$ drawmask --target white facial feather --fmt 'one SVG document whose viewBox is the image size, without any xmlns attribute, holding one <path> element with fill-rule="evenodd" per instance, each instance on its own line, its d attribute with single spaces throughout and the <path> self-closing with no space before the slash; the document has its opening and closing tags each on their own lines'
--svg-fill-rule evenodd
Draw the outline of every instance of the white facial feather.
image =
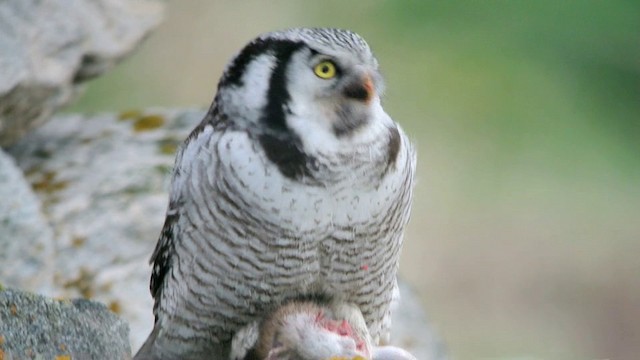
<svg viewBox="0 0 640 360">
<path fill-rule="evenodd" d="M 312 154 L 320 152 L 327 153 L 349 152 L 349 147 L 359 147 L 364 143 L 371 142 L 373 137 L 383 136 L 380 131 L 387 131 L 386 126 L 392 126 L 393 122 L 380 106 L 380 97 L 376 90 L 368 104 L 357 101 L 346 99 L 342 93 L 340 85 L 344 80 L 337 76 L 330 79 L 322 79 L 314 74 L 313 68 L 319 59 L 335 59 L 344 76 L 355 80 L 362 79 L 366 76 L 373 78 L 378 77 L 376 66 L 368 64 L 359 63 L 351 53 L 334 51 L 326 51 L 333 56 L 325 55 L 310 59 L 309 51 L 301 51 L 293 56 L 287 70 L 288 87 L 291 99 L 289 105 L 290 115 L 287 119 L 287 123 L 290 129 L 300 136 L 304 146 L 304 150 Z M 341 107 L 349 107 L 350 111 L 361 113 L 369 119 L 369 123 L 349 136 L 339 137 L 334 130 L 334 125 L 341 120 L 338 116 Z"/>
<path fill-rule="evenodd" d="M 266 96 L 272 71 L 275 65 L 276 59 L 272 54 L 263 54 L 249 64 L 244 73 L 241 86 L 231 86 L 221 92 L 220 96 L 221 110 L 240 124 L 245 123 L 245 125 L 255 127 L 261 116 L 261 113 L 267 102 Z M 231 104 L 234 106 L 224 106 L 224 104 Z"/>
</svg>

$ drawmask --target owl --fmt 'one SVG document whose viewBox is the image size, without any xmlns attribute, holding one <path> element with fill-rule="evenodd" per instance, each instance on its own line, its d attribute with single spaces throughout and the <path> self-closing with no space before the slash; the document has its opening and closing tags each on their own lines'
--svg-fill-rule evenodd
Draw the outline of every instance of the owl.
<svg viewBox="0 0 640 360">
<path fill-rule="evenodd" d="M 135 359 L 229 359 L 232 339 L 236 331 L 298 296 L 322 296 L 356 305 L 362 314 L 374 344 L 389 334 L 391 302 L 397 289 L 396 278 L 404 230 L 409 218 L 416 163 L 415 150 L 402 129 L 384 110 L 381 103 L 383 84 L 377 61 L 365 40 L 352 31 L 326 28 L 298 28 L 263 34 L 247 44 L 228 64 L 218 84 L 217 93 L 207 113 L 178 150 L 173 172 L 166 218 L 152 260 L 151 292 L 154 298 L 155 326 Z"/>
</svg>

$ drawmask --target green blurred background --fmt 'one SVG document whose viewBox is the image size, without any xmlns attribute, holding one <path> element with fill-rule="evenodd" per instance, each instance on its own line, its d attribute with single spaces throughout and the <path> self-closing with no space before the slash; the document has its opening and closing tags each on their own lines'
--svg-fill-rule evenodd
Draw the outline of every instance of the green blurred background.
<svg viewBox="0 0 640 360">
<path fill-rule="evenodd" d="M 457 2 L 403 1 L 225 1 L 185 0 L 169 1 L 165 21 L 138 52 L 111 73 L 89 84 L 87 93 L 68 111 L 109 111 L 156 106 L 167 107 L 207 107 L 226 61 L 254 36 L 265 31 L 296 26 L 326 26 L 348 28 L 363 34 L 377 54 L 387 81 L 385 110 L 405 128 L 419 146 L 419 177 L 413 214 L 404 249 L 401 272 L 420 294 L 431 319 L 446 342 L 452 356 L 458 359 L 640 359 L 640 1 L 481 1 Z"/>
</svg>

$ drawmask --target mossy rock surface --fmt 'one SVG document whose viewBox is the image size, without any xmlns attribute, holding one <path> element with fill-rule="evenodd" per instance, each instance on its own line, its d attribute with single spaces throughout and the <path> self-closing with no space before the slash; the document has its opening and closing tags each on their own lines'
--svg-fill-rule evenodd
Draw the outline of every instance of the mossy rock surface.
<svg viewBox="0 0 640 360">
<path fill-rule="evenodd" d="M 128 325 L 114 314 L 102 304 L 84 299 L 72 300 L 60 300 L 11 289 L 0 290 L 0 352 L 5 360 L 14 359 L 129 359 L 131 355 Z"/>
</svg>

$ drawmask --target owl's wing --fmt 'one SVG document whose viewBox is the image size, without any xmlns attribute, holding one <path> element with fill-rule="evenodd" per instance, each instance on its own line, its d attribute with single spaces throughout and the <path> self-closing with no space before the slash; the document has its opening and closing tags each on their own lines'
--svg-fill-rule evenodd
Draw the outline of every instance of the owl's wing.
<svg viewBox="0 0 640 360">
<path fill-rule="evenodd" d="M 150 262 L 153 266 L 150 282 L 150 291 L 155 301 L 153 311 L 157 321 L 157 312 L 163 289 L 166 276 L 169 273 L 173 263 L 172 259 L 175 253 L 175 245 L 177 234 L 177 225 L 180 215 L 179 210 L 183 205 L 179 198 L 179 194 L 172 192 L 170 195 L 170 200 L 165 220 L 160 236 L 150 260 Z M 183 171 L 180 165 L 186 149 L 193 142 L 193 147 L 199 147 L 200 145 L 196 139 L 204 130 L 209 125 L 215 122 L 214 114 L 210 111 L 205 116 L 201 123 L 193 130 L 183 144 L 178 150 L 172 176 L 173 188 L 179 188 L 183 185 L 180 182 L 184 181 L 182 175 Z"/>
<path fill-rule="evenodd" d="M 163 284 L 166 275 L 169 271 L 172 265 L 172 256 L 175 252 L 174 247 L 175 226 L 179 216 L 176 204 L 170 203 L 161 234 L 150 260 L 153 266 L 150 282 L 150 291 L 155 301 L 153 310 L 157 322 L 157 309 L 160 301 Z"/>
</svg>

